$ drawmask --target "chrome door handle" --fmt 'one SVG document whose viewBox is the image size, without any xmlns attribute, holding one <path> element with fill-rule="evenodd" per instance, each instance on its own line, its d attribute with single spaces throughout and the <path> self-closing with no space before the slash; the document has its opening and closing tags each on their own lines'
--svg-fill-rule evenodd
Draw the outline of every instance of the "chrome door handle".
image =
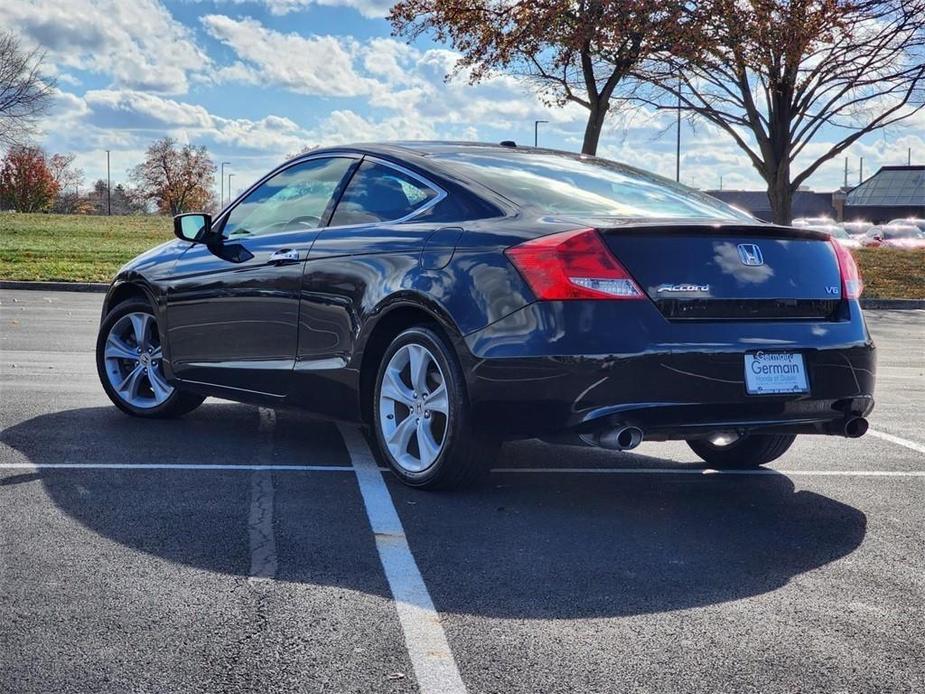
<svg viewBox="0 0 925 694">
<path fill-rule="evenodd" d="M 271 254 L 269 261 L 272 264 L 286 264 L 299 262 L 300 258 L 299 251 L 294 249 L 280 249 Z"/>
</svg>

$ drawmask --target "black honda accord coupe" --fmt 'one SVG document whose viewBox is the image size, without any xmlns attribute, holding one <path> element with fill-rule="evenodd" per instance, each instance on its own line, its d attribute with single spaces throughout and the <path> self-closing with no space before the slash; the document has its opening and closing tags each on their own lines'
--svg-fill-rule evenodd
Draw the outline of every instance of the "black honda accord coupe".
<svg viewBox="0 0 925 694">
<path fill-rule="evenodd" d="M 875 350 L 860 309 L 861 278 L 851 255 L 822 232 L 769 225 L 700 193 L 640 170 L 598 158 L 513 145 L 415 142 L 348 146 L 313 151 L 277 167 L 213 218 L 200 213 L 175 218 L 177 238 L 136 258 L 119 272 L 105 299 L 96 361 L 104 389 L 118 408 L 138 417 L 176 417 L 214 396 L 273 407 L 293 406 L 329 419 L 365 424 L 378 455 L 409 486 L 447 488 L 473 479 L 489 467 L 501 440 L 532 437 L 617 450 L 631 450 L 643 440 L 683 440 L 714 468 L 756 467 L 780 457 L 800 434 L 862 436 L 873 404 Z"/>
</svg>

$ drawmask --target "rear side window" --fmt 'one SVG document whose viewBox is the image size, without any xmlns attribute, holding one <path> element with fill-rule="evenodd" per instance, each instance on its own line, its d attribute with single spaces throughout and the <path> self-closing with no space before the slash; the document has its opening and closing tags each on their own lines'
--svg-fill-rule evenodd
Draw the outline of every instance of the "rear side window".
<svg viewBox="0 0 925 694">
<path fill-rule="evenodd" d="M 703 218 L 751 222 L 752 217 L 702 193 L 649 173 L 609 161 L 590 157 L 528 152 L 520 153 L 483 150 L 470 152 L 463 151 L 444 154 L 439 157 L 449 168 L 454 169 L 521 205 L 539 206 L 548 212 L 638 218 Z"/>
<path fill-rule="evenodd" d="M 396 169 L 370 161 L 365 161 L 356 172 L 347 187 L 336 209 L 330 225 L 339 226 L 374 223 L 401 219 L 421 209 L 437 196 L 438 192 L 420 181 Z"/>
</svg>

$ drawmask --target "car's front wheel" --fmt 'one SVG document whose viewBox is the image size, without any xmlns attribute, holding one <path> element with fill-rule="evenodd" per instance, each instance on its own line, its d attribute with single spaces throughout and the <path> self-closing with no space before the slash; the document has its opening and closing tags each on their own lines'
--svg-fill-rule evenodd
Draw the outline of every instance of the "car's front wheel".
<svg viewBox="0 0 925 694">
<path fill-rule="evenodd" d="M 97 342 L 96 357 L 98 373 L 105 392 L 115 405 L 128 414 L 145 417 L 170 417 L 185 414 L 201 404 L 205 398 L 195 394 L 181 391 L 169 383 L 163 374 L 162 349 L 155 315 L 147 302 L 133 300 L 121 303 L 114 307 L 102 322 Z"/>
<path fill-rule="evenodd" d="M 373 403 L 374 434 L 379 454 L 401 480 L 410 486 L 432 489 L 457 487 L 477 480 L 487 471 L 497 449 L 497 442 L 472 431 L 463 375 L 453 350 L 438 333 L 427 327 L 413 327 L 399 334 L 386 351 L 379 365 Z"/>
<path fill-rule="evenodd" d="M 734 433 L 719 433 L 707 438 L 688 440 L 688 444 L 693 451 L 709 465 L 716 469 L 753 469 L 777 459 L 785 453 L 793 443 L 797 436 L 790 434 L 757 434 L 741 435 Z"/>
</svg>

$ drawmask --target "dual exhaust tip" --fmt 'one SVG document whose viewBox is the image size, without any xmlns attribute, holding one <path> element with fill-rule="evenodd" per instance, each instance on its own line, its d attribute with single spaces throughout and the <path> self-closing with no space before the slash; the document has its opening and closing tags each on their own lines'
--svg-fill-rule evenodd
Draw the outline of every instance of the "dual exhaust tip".
<svg viewBox="0 0 925 694">
<path fill-rule="evenodd" d="M 842 428 L 843 435 L 848 438 L 858 438 L 862 436 L 868 431 L 869 424 L 865 417 L 850 417 L 845 419 Z"/>
<path fill-rule="evenodd" d="M 604 431 L 597 435 L 595 443 L 599 446 L 608 450 L 625 451 L 635 449 L 643 440 L 644 436 L 643 432 L 640 428 L 633 426 L 621 426 L 616 428 Z"/>
<path fill-rule="evenodd" d="M 593 444 L 609 450 L 626 451 L 636 448 L 644 439 L 644 432 L 639 427 L 626 425 L 604 431 L 596 435 Z M 840 423 L 840 433 L 847 438 L 860 438 L 868 431 L 869 423 L 865 417 L 848 417 Z"/>
</svg>

